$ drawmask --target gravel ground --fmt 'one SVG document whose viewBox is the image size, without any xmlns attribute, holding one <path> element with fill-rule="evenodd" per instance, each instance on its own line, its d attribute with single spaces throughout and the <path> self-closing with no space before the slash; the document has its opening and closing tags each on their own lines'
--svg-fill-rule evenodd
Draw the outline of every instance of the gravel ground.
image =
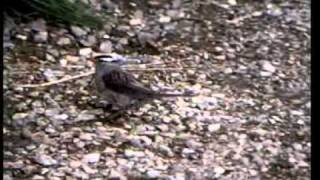
<svg viewBox="0 0 320 180">
<path fill-rule="evenodd" d="M 184 1 L 180 0 L 168 1 L 106 1 L 89 1 L 97 11 L 113 11 L 115 21 L 104 26 L 103 30 L 76 27 L 60 28 L 49 26 L 44 20 L 40 19 L 27 23 L 6 22 L 4 32 L 4 112 L 4 179 L 57 179 L 165 179 L 172 180 L 195 179 L 300 179 L 310 179 L 310 1 L 298 1 L 264 0 L 259 2 L 250 0 Z M 140 69 L 150 69 L 149 65 L 167 70 L 134 71 L 137 77 L 154 89 L 189 89 L 200 92 L 199 96 L 188 98 L 178 98 L 152 102 L 136 110 L 129 111 L 116 121 L 102 121 L 109 113 L 89 105 L 96 100 L 93 87 L 90 83 L 90 76 L 46 87 L 30 88 L 17 87 L 18 84 L 37 84 L 93 70 L 93 65 L 86 60 L 93 52 L 100 53 L 115 52 L 143 58 L 148 65 L 142 64 Z"/>
</svg>

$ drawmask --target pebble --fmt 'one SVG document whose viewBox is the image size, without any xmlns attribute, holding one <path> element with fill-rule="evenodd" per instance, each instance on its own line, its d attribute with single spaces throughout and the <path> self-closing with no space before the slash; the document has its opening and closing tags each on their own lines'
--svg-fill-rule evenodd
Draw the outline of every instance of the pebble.
<svg viewBox="0 0 320 180">
<path fill-rule="evenodd" d="M 127 158 L 138 157 L 144 157 L 145 155 L 145 153 L 141 151 L 135 151 L 128 149 L 126 149 L 124 153 L 124 154 Z"/>
<path fill-rule="evenodd" d="M 101 43 L 99 47 L 99 50 L 102 52 L 107 53 L 111 53 L 113 48 L 112 49 L 112 45 L 111 41 L 105 41 Z"/>
<path fill-rule="evenodd" d="M 159 21 L 161 23 L 169 23 L 171 21 L 171 17 L 169 16 L 160 16 Z"/>
<path fill-rule="evenodd" d="M 80 161 L 73 160 L 69 162 L 69 165 L 70 167 L 75 169 L 76 168 L 80 167 L 82 164 L 82 162 Z"/>
<path fill-rule="evenodd" d="M 159 151 L 167 156 L 171 157 L 175 156 L 174 155 L 173 151 L 170 149 L 171 148 L 165 145 L 161 144 L 160 146 L 159 144 Z"/>
<path fill-rule="evenodd" d="M 146 174 L 148 178 L 156 178 L 160 176 L 161 172 L 160 171 L 151 169 L 152 170 L 148 170 Z"/>
<path fill-rule="evenodd" d="M 129 22 L 130 25 L 133 26 L 139 25 L 142 24 L 142 19 L 138 18 L 133 18 L 135 19 L 131 19 Z"/>
<path fill-rule="evenodd" d="M 93 52 L 91 48 L 83 48 L 79 50 L 79 55 L 85 57 L 90 57 L 90 56 L 92 53 Z"/>
<path fill-rule="evenodd" d="M 90 47 L 94 45 L 94 43 L 95 45 L 97 41 L 95 36 L 91 35 L 90 34 L 87 38 L 80 40 L 80 42 L 83 46 Z"/>
<path fill-rule="evenodd" d="M 20 120 L 25 118 L 29 115 L 26 113 L 15 113 L 12 117 L 13 120 Z"/>
<path fill-rule="evenodd" d="M 33 40 L 37 43 L 42 43 L 47 41 L 48 39 L 48 32 L 44 31 L 40 31 L 42 32 L 39 32 L 33 36 Z"/>
<path fill-rule="evenodd" d="M 57 44 L 57 45 L 61 46 L 70 45 L 71 44 L 71 40 L 69 38 L 65 37 L 62 37 L 58 39 Z"/>
<path fill-rule="evenodd" d="M 78 37 L 84 36 L 88 33 L 83 29 L 77 26 L 71 26 L 71 28 L 70 28 L 72 33 L 77 37 L 80 38 Z"/>
<path fill-rule="evenodd" d="M 233 73 L 232 67 L 231 69 L 230 67 L 225 69 L 224 70 L 225 75 L 226 74 L 230 74 Z"/>
<path fill-rule="evenodd" d="M 237 1 L 235 0 L 228 0 L 228 3 L 233 6 L 237 5 Z"/>
<path fill-rule="evenodd" d="M 277 70 L 276 69 L 269 61 L 263 61 L 262 64 L 262 69 L 268 72 L 273 73 Z"/>
<path fill-rule="evenodd" d="M 85 172 L 89 174 L 94 174 L 98 172 L 98 170 L 97 169 L 93 169 L 88 166 L 89 165 L 83 164 L 82 163 L 82 167 Z"/>
<path fill-rule="evenodd" d="M 196 152 L 192 149 L 188 148 L 184 148 L 182 151 L 183 154 L 192 154 Z"/>
<path fill-rule="evenodd" d="M 58 162 L 56 160 L 49 156 L 41 153 L 37 153 L 39 154 L 36 154 L 35 159 L 36 162 L 45 166 L 56 165 Z"/>
<path fill-rule="evenodd" d="M 88 154 L 84 156 L 82 161 L 88 163 L 97 163 L 100 159 L 100 153 L 92 153 Z"/>
<path fill-rule="evenodd" d="M 90 114 L 85 112 L 82 112 L 77 116 L 76 121 L 89 121 L 90 120 L 95 119 L 95 115 L 94 114 Z"/>
<path fill-rule="evenodd" d="M 78 137 L 82 140 L 90 141 L 93 140 L 93 134 L 87 133 L 83 133 Z"/>
<path fill-rule="evenodd" d="M 225 169 L 219 166 L 214 168 L 214 172 L 218 175 L 218 177 L 224 173 L 225 171 Z"/>
</svg>

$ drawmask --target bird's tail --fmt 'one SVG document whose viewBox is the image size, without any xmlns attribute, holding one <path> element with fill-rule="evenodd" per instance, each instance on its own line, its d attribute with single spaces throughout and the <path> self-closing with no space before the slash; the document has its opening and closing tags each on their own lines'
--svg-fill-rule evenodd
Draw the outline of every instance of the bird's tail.
<svg viewBox="0 0 320 180">
<path fill-rule="evenodd" d="M 189 91 L 187 91 L 183 93 L 158 93 L 154 95 L 158 97 L 160 98 L 165 97 L 191 97 L 199 95 L 200 94 Z"/>
</svg>

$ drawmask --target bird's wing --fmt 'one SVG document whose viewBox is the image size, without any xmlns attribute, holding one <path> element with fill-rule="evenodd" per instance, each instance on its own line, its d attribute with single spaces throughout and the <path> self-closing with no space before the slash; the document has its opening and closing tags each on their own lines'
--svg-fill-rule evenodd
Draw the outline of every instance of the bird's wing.
<svg viewBox="0 0 320 180">
<path fill-rule="evenodd" d="M 105 87 L 117 93 L 129 95 L 139 98 L 141 97 L 145 97 L 155 94 L 152 90 L 145 87 L 135 79 L 132 75 L 121 70 L 117 69 L 113 70 L 108 73 L 104 74 L 102 78 L 104 82 Z"/>
</svg>

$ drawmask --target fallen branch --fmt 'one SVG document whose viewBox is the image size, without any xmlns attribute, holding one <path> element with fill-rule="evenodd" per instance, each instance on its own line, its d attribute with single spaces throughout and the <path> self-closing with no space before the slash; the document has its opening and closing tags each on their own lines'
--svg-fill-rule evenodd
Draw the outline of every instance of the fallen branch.
<svg viewBox="0 0 320 180">
<path fill-rule="evenodd" d="M 69 81 L 80 78 L 84 77 L 89 76 L 95 73 L 95 71 L 90 71 L 88 72 L 74 76 L 71 76 L 67 77 L 57 80 L 44 83 L 38 84 L 27 84 L 17 85 L 18 88 L 31 88 L 44 87 L 61 83 Z M 174 71 L 181 70 L 184 68 L 150 68 L 146 69 L 125 69 L 128 71 Z"/>
<path fill-rule="evenodd" d="M 52 85 L 57 84 L 68 81 L 79 78 L 89 76 L 95 73 L 94 71 L 91 71 L 81 74 L 75 76 L 67 77 L 57 80 L 44 83 L 40 84 L 29 84 L 21 85 L 17 85 L 17 87 L 24 88 L 30 88 L 43 87 Z"/>
</svg>

